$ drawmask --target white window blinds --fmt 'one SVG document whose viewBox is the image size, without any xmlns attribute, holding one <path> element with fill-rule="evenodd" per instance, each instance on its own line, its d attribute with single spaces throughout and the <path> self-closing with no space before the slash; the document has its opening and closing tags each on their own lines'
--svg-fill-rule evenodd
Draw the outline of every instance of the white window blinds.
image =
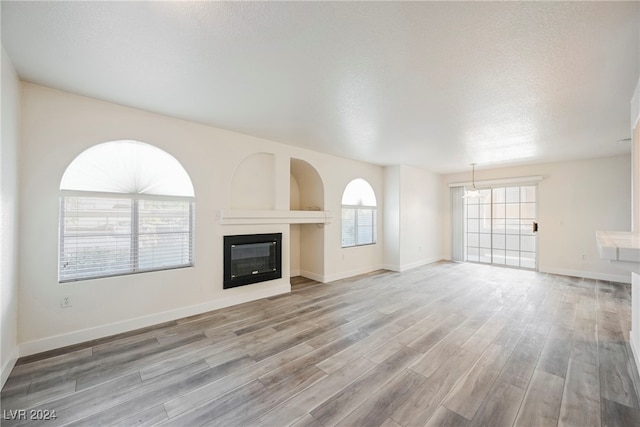
<svg viewBox="0 0 640 427">
<path fill-rule="evenodd" d="M 59 281 L 63 282 L 189 266 L 193 265 L 194 204 L 192 184 L 186 172 L 175 158 L 161 150 L 147 144 L 134 141 L 116 141 L 95 146 L 80 154 L 67 168 L 61 182 L 59 237 Z"/>
<path fill-rule="evenodd" d="M 85 279 L 188 266 L 192 265 L 193 245 L 192 239 L 193 221 L 193 203 L 188 201 L 167 201 L 125 198 L 62 197 L 60 209 L 60 254 L 59 281 L 64 282 Z"/>
<path fill-rule="evenodd" d="M 348 184 L 343 194 L 342 203 L 341 228 L 342 240 L 342 247 L 347 247 L 371 244 L 376 243 L 377 237 L 377 211 L 375 195 L 372 188 L 369 183 L 362 179 L 355 179 Z"/>
</svg>

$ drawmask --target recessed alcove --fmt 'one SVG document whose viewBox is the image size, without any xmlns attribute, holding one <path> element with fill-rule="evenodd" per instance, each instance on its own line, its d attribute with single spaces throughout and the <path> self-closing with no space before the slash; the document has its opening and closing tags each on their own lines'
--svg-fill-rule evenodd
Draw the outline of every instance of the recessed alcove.
<svg viewBox="0 0 640 427">
<path fill-rule="evenodd" d="M 290 270 L 291 276 L 300 275 L 321 281 L 324 274 L 324 225 L 317 223 L 290 223 Z M 290 164 L 291 175 L 290 180 L 290 212 L 303 211 L 298 214 L 315 212 L 319 213 L 324 211 L 324 188 L 322 180 L 316 169 L 306 161 L 300 159 L 292 158 Z"/>
</svg>

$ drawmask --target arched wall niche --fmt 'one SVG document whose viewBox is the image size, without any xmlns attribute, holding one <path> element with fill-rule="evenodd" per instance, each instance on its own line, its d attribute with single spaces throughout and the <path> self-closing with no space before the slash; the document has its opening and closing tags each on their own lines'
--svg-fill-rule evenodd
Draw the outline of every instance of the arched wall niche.
<svg viewBox="0 0 640 427">
<path fill-rule="evenodd" d="M 275 208 L 275 155 L 268 153 L 255 153 L 245 158 L 238 166 L 235 171 L 232 179 L 231 192 L 231 209 L 259 210 L 271 210 Z"/>
<path fill-rule="evenodd" d="M 325 228 L 316 224 L 290 224 L 290 256 L 291 276 L 300 275 L 316 280 L 321 280 L 324 275 L 324 236 Z M 290 165 L 291 178 L 290 195 L 290 210 L 324 210 L 324 187 L 322 179 L 316 169 L 306 161 L 299 159 L 291 158 Z"/>
<path fill-rule="evenodd" d="M 306 161 L 300 159 L 292 158 L 290 168 L 291 174 L 297 185 L 298 194 L 293 193 L 297 190 L 292 188 L 292 196 L 291 205 L 296 206 L 295 210 L 324 210 L 324 187 L 322 179 L 316 169 Z M 291 209 L 294 210 L 293 206 Z"/>
</svg>

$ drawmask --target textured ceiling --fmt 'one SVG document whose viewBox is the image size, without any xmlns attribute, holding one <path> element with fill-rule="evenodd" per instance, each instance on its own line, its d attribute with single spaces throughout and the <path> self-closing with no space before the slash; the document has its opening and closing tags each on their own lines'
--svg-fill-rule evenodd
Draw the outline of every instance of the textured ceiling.
<svg viewBox="0 0 640 427">
<path fill-rule="evenodd" d="M 443 173 L 468 170 L 470 162 L 477 162 L 479 168 L 613 155 L 630 151 L 630 145 L 615 141 L 630 137 L 630 99 L 640 74 L 640 2 L 296 2 L 2 2 L 2 43 L 23 80 L 323 152 L 380 164 L 408 164 Z"/>
</svg>

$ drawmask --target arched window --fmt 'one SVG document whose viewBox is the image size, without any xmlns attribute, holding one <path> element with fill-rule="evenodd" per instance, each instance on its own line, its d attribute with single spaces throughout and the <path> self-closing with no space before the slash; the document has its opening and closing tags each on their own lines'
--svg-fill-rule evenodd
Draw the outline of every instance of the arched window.
<svg viewBox="0 0 640 427">
<path fill-rule="evenodd" d="M 114 141 L 96 145 L 83 152 L 70 163 L 62 178 L 60 188 L 59 256 L 59 281 L 64 282 L 158 270 L 193 266 L 194 191 L 188 174 L 177 160 L 169 154 L 151 145 L 135 141 Z"/>
<path fill-rule="evenodd" d="M 376 243 L 377 205 L 374 191 L 369 183 L 363 179 L 358 178 L 350 182 L 345 188 L 342 199 L 342 248 L 347 247 L 372 244 Z"/>
</svg>

